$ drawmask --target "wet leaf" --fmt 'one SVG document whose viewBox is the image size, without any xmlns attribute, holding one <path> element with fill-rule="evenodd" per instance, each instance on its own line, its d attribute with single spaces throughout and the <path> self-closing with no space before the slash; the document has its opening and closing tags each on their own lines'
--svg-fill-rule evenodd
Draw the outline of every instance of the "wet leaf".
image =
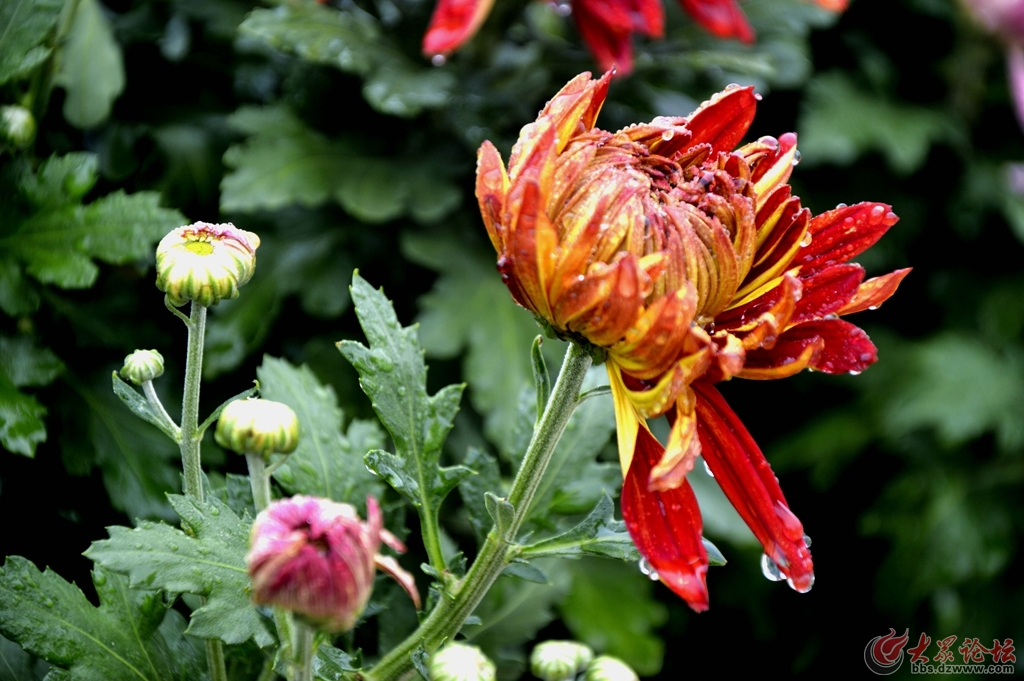
<svg viewBox="0 0 1024 681">
<path fill-rule="evenodd" d="M 64 87 L 67 93 L 63 111 L 66 121 L 79 128 L 89 128 L 94 127 L 108 118 L 114 101 L 120 96 L 125 86 L 125 73 L 121 49 L 115 39 L 109 22 L 105 15 L 103 6 L 96 0 L 78 0 L 67 40 L 60 53 L 59 68 L 54 78 L 54 83 Z"/>
<path fill-rule="evenodd" d="M 26 76 L 31 70 L 44 62 L 51 53 L 51 47 L 42 43 L 53 30 L 61 10 L 64 4 L 63 0 L 13 0 L 0 4 L 0 85 L 12 79 Z"/>
</svg>

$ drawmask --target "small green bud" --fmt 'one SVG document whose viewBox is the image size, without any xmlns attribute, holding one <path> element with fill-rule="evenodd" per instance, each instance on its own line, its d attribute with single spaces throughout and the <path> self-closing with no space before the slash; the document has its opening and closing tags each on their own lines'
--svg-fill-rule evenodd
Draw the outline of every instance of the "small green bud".
<svg viewBox="0 0 1024 681">
<path fill-rule="evenodd" d="M 207 308 L 225 299 L 238 297 L 239 288 L 250 280 L 255 269 L 256 259 L 255 251 L 261 242 L 256 234 L 239 229 L 230 223 L 216 224 L 197 222 L 192 225 L 175 229 L 160 241 L 156 253 L 157 287 L 166 293 L 172 305 L 181 306 L 191 300 Z"/>
<path fill-rule="evenodd" d="M 586 645 L 573 641 L 559 641 L 555 640 L 543 642 L 534 647 L 530 657 L 531 670 L 534 676 L 545 681 L 563 681 L 574 678 L 578 672 L 584 669 L 593 657 L 593 651 Z"/>
<path fill-rule="evenodd" d="M 121 377 L 137 385 L 141 385 L 162 375 L 164 371 L 164 360 L 161 354 L 155 350 L 136 350 L 124 358 L 124 364 L 120 372 Z"/>
<path fill-rule="evenodd" d="M 588 665 L 585 676 L 583 681 L 640 681 L 636 672 L 620 659 L 605 654 L 596 658 Z"/>
<path fill-rule="evenodd" d="M 456 642 L 452 642 L 433 654 L 429 659 L 428 666 L 431 681 L 495 681 L 496 675 L 496 668 L 494 663 L 484 655 L 478 647 Z"/>
<path fill-rule="evenodd" d="M 27 148 L 34 140 L 37 126 L 31 111 L 21 106 L 0 106 L 0 135 L 16 148 Z"/>
<path fill-rule="evenodd" d="M 244 399 L 231 402 L 223 410 L 218 421 L 215 433 L 215 441 L 223 447 L 239 453 L 248 453 L 260 455 L 266 458 L 275 453 L 290 453 L 297 447 L 299 432 L 299 424 L 295 412 L 285 404 L 263 399 Z"/>
</svg>

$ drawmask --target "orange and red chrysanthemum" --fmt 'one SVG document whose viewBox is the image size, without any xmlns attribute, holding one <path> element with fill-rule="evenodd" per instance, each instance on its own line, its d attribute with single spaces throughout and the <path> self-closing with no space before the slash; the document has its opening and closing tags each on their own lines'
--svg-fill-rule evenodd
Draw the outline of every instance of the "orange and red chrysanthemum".
<svg viewBox="0 0 1024 681">
<path fill-rule="evenodd" d="M 859 372 L 876 360 L 876 349 L 863 331 L 838 317 L 878 306 L 894 292 L 909 269 L 866 280 L 863 268 L 848 261 L 876 242 L 897 219 L 886 204 L 862 203 L 811 216 L 786 184 L 798 153 L 793 133 L 737 146 L 753 120 L 757 98 L 751 88 L 729 87 L 686 118 L 659 118 L 612 133 L 594 127 L 611 78 L 582 74 L 567 84 L 521 132 L 506 169 L 496 149 L 486 141 L 478 154 L 477 195 L 485 224 L 498 256 L 498 267 L 515 300 L 562 337 L 603 351 L 613 395 L 623 475 L 622 515 L 639 550 L 661 579 L 698 611 L 707 608 L 706 568 L 700 512 L 686 476 L 701 453 L 721 487 L 793 588 L 805 592 L 813 584 L 813 567 L 800 522 L 791 511 L 763 454 L 713 384 L 730 378 L 779 379 L 809 368 L 829 373 Z M 646 420 L 665 414 L 673 425 L 664 446 L 648 430 Z"/>
</svg>

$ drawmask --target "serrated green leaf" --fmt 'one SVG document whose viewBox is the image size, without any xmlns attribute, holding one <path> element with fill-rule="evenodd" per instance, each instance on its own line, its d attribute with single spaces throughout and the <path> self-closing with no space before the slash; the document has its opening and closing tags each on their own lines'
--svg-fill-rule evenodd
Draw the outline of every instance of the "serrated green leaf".
<svg viewBox="0 0 1024 681">
<path fill-rule="evenodd" d="M 64 4 L 63 0 L 13 0 L 0 4 L 0 86 L 13 78 L 22 77 L 49 57 L 51 50 L 50 46 L 41 44 L 48 35 L 52 32 Z"/>
<path fill-rule="evenodd" d="M 190 651 L 196 650 L 183 641 L 173 621 L 177 613 L 168 613 L 160 592 L 131 590 L 123 577 L 98 568 L 93 572 L 93 582 L 99 597 L 100 607 L 92 606 L 78 587 L 49 570 L 41 572 L 28 560 L 12 555 L 0 570 L 0 631 L 31 653 L 67 670 L 67 674 L 56 677 L 82 681 L 184 681 L 201 677 L 201 664 Z M 173 620 L 165 627 L 168 616 Z"/>
<path fill-rule="evenodd" d="M 169 500 L 183 521 L 196 536 L 190 536 L 178 529 L 162 523 L 143 523 L 137 528 L 109 527 L 110 539 L 94 542 L 84 555 L 106 568 L 127 574 L 133 587 L 156 587 L 172 593 L 191 593 L 207 598 L 207 603 L 192 613 L 188 633 L 199 638 L 216 638 L 230 644 L 241 643 L 251 638 L 262 647 L 275 642 L 271 625 L 262 617 L 250 600 L 251 584 L 244 559 L 249 549 L 250 518 L 240 518 L 224 503 L 213 497 L 204 502 L 178 495 L 170 495 Z"/>
<path fill-rule="evenodd" d="M 67 93 L 63 110 L 66 121 L 79 128 L 91 128 L 102 122 L 109 116 L 113 103 L 125 88 L 124 64 L 121 49 L 115 39 L 109 22 L 104 14 L 104 7 L 96 0 L 78 0 L 67 40 L 60 53 L 59 68 L 54 79 L 55 84 L 63 86 Z"/>
<path fill-rule="evenodd" d="M 263 363 L 257 371 L 263 397 L 286 404 L 294 410 L 299 420 L 301 434 L 297 448 L 273 475 L 289 493 L 311 495 L 362 506 L 367 495 L 380 497 L 382 490 L 381 480 L 367 470 L 363 460 L 365 453 L 384 446 L 384 434 L 376 423 L 369 421 L 352 421 L 346 434 L 342 433 L 343 414 L 337 404 L 337 398 L 332 388 L 321 384 L 307 367 L 295 367 L 283 360 L 265 356 Z"/>
<path fill-rule="evenodd" d="M 450 237 L 433 237 L 407 233 L 402 236 L 402 252 L 411 261 L 441 272 L 432 291 L 419 299 L 420 339 L 429 356 L 445 359 L 455 357 L 465 348 L 463 374 L 470 386 L 469 397 L 475 409 L 486 416 L 485 433 L 504 450 L 509 449 L 509 439 L 517 419 L 519 394 L 523 387 L 531 384 L 533 372 L 529 349 L 539 330 L 536 322 L 516 305 L 494 270 L 494 256 L 477 256 Z M 543 348 L 549 362 L 559 359 L 565 345 L 561 342 L 545 340 Z"/>
<path fill-rule="evenodd" d="M 430 397 L 426 390 L 426 367 L 414 327 L 401 327 L 389 300 L 357 274 L 353 278 L 351 294 L 361 326 L 368 340 L 368 347 L 354 341 L 341 341 L 338 348 L 359 373 L 361 387 L 370 399 L 377 416 L 391 435 L 396 448 L 396 454 L 376 450 L 367 454 L 366 462 L 418 508 L 424 522 L 436 527 L 438 510 L 446 494 L 472 471 L 462 466 L 441 468 L 439 464 L 442 447 L 459 406 L 464 385 L 449 385 Z"/>
<path fill-rule="evenodd" d="M 573 575 L 572 589 L 560 607 L 563 620 L 576 639 L 585 643 L 599 653 L 605 653 L 621 658 L 642 676 L 654 676 L 660 670 L 664 653 L 664 644 L 653 631 L 667 620 L 668 608 L 654 599 L 652 582 L 637 569 L 636 565 L 610 561 L 601 561 L 591 559 L 572 563 Z"/>
<path fill-rule="evenodd" d="M 364 97 L 378 111 L 399 116 L 412 117 L 425 108 L 435 108 L 444 105 L 455 86 L 455 78 L 447 72 L 422 67 L 407 58 L 392 44 L 388 35 L 380 29 L 376 19 L 354 6 L 347 6 L 340 10 L 309 4 L 279 6 L 272 10 L 257 9 L 250 13 L 239 29 L 242 34 L 257 38 L 277 49 L 295 54 L 308 61 L 329 65 L 365 77 Z"/>
<path fill-rule="evenodd" d="M 589 515 L 577 525 L 568 531 L 550 539 L 544 540 L 523 548 L 521 555 L 528 557 L 552 556 L 577 557 L 588 555 L 599 556 L 634 562 L 640 560 L 640 555 L 626 529 L 624 522 L 614 520 L 614 504 L 608 495 L 602 497 Z"/>
<path fill-rule="evenodd" d="M 351 673 L 359 671 L 360 667 L 356 664 L 356 660 L 345 652 L 326 643 L 322 643 L 318 648 L 313 661 L 313 672 L 314 678 L 320 681 L 347 681 L 352 677 Z"/>
<path fill-rule="evenodd" d="M 0 336 L 0 370 L 8 376 L 13 384 L 18 387 L 41 387 L 49 384 L 64 371 L 64 363 L 48 348 L 37 347 L 29 337 L 23 336 L 13 337 Z"/>
<path fill-rule="evenodd" d="M 502 486 L 500 472 L 497 460 L 490 454 L 474 447 L 470 447 L 464 460 L 464 464 L 467 468 L 476 471 L 476 475 L 469 476 L 459 484 L 459 493 L 468 512 L 471 526 L 478 545 L 482 545 L 493 523 L 487 510 L 485 496 L 489 492 L 505 497 L 505 491 Z"/>
<path fill-rule="evenodd" d="M 932 144 L 951 137 L 952 123 L 939 111 L 903 104 L 897 104 L 859 89 L 842 72 L 831 72 L 814 77 L 807 87 L 807 98 L 798 126 L 803 161 L 810 164 L 831 163 L 847 165 L 871 150 L 882 154 L 895 172 L 902 174 L 913 172 L 923 163 Z"/>
<path fill-rule="evenodd" d="M 19 391 L 12 381 L 4 374 L 0 372 L 0 443 L 8 451 L 30 457 L 34 457 L 36 446 L 47 439 L 46 429 L 42 419 L 47 413 L 47 409 L 34 398 Z"/>
</svg>

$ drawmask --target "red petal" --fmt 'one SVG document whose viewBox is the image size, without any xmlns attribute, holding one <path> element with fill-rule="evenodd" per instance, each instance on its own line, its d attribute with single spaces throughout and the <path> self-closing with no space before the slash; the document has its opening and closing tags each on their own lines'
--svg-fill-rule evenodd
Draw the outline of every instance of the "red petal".
<svg viewBox="0 0 1024 681">
<path fill-rule="evenodd" d="M 439 54 L 446 54 L 458 49 L 475 34 L 489 13 L 494 0 L 439 0 L 432 15 L 429 26 L 423 38 L 422 51 L 428 56 Z"/>
<path fill-rule="evenodd" d="M 644 426 L 638 432 L 635 454 L 623 485 L 621 501 L 623 519 L 637 548 L 665 584 L 685 600 L 692 609 L 698 612 L 707 610 L 709 603 L 706 584 L 707 556 L 702 540 L 702 523 L 699 506 L 687 481 L 676 489 L 658 492 L 648 490 L 651 467 L 661 459 L 663 448 Z"/>
<path fill-rule="evenodd" d="M 744 87 L 728 90 L 717 94 L 689 117 L 686 127 L 692 133 L 691 146 L 702 144 L 709 144 L 714 152 L 731 152 L 742 139 L 754 119 L 756 107 L 756 100 L 753 87 Z"/>
<path fill-rule="evenodd" d="M 888 274 L 870 279 L 862 283 L 853 297 L 845 306 L 838 311 L 838 315 L 846 315 L 870 309 L 875 309 L 892 296 L 905 276 L 910 272 L 912 268 L 904 268 Z"/>
<path fill-rule="evenodd" d="M 843 264 L 828 267 L 809 278 L 802 278 L 803 294 L 790 321 L 791 325 L 811 320 L 821 319 L 827 315 L 838 312 L 855 295 L 864 276 L 864 269 L 858 264 Z"/>
<path fill-rule="evenodd" d="M 806 276 L 833 264 L 845 263 L 874 244 L 899 219 L 887 204 L 867 202 L 832 210 L 812 218 L 808 232 L 812 237 L 811 242 L 799 251 L 792 264 L 801 266 L 801 273 Z"/>
<path fill-rule="evenodd" d="M 632 48 L 631 39 L 632 23 L 627 7 L 620 3 L 611 3 L 604 0 L 576 0 L 573 5 L 573 13 L 580 34 L 602 69 L 607 71 L 615 67 L 617 75 L 626 75 L 632 71 Z"/>
<path fill-rule="evenodd" d="M 767 555 L 774 561 L 796 590 L 804 592 L 810 589 L 814 580 L 811 556 L 803 538 L 803 526 L 789 509 L 777 480 L 760 450 L 742 423 L 715 388 L 704 380 L 691 385 L 697 394 L 698 431 L 705 460 L 723 491 L 763 546 Z"/>
<path fill-rule="evenodd" d="M 824 341 L 814 333 L 804 334 L 797 330 L 809 325 L 795 327 L 779 336 L 772 348 L 755 350 L 748 353 L 743 368 L 736 374 L 742 378 L 753 380 L 771 380 L 789 377 L 810 366 L 815 366 L 818 357 L 824 347 Z"/>
<path fill-rule="evenodd" d="M 734 0 L 680 0 L 682 7 L 699 23 L 714 35 L 723 38 L 730 38 L 734 37 L 746 43 L 752 43 L 756 37 L 754 32 L 742 11 Z"/>
<path fill-rule="evenodd" d="M 801 324 L 790 329 L 779 338 L 815 336 L 819 337 L 825 342 L 822 351 L 812 363 L 813 368 L 829 374 L 838 374 L 851 372 L 860 373 L 877 360 L 877 349 L 863 330 L 848 322 L 838 319 L 832 319 Z"/>
</svg>

